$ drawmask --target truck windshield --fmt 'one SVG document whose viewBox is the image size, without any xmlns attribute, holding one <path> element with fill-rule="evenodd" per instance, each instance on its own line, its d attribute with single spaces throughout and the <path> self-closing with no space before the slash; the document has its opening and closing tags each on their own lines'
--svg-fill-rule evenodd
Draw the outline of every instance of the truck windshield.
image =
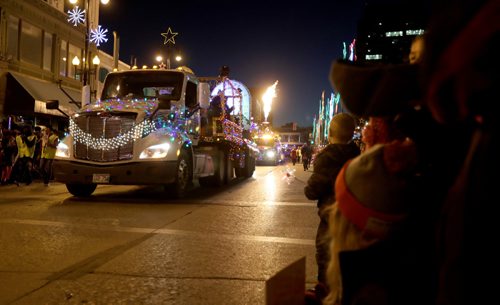
<svg viewBox="0 0 500 305">
<path fill-rule="evenodd" d="M 134 70 L 130 71 L 117 73 L 112 73 L 107 76 L 105 82 L 101 96 L 101 99 L 120 98 L 150 98 L 161 97 L 173 100 L 180 100 L 184 77 L 183 73 L 172 71 L 140 71 Z"/>
</svg>

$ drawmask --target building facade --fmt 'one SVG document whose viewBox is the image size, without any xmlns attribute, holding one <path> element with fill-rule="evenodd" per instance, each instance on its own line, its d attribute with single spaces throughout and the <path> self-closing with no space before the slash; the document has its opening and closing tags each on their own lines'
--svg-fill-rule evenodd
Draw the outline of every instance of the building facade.
<svg viewBox="0 0 500 305">
<path fill-rule="evenodd" d="M 38 125 L 56 125 L 66 118 L 60 111 L 46 109 L 45 102 L 52 100 L 58 100 L 61 108 L 65 113 L 72 114 L 82 105 L 82 78 L 84 73 L 88 72 L 88 83 L 93 100 L 98 97 L 102 82 L 107 73 L 115 68 L 116 64 L 112 56 L 100 52 L 93 43 L 88 45 L 88 58 L 92 59 L 97 54 L 101 64 L 84 69 L 83 64 L 76 66 L 72 60 L 76 56 L 80 59 L 84 59 L 87 27 L 83 24 L 74 25 L 68 22 L 67 11 L 72 5 L 63 0 L 0 0 L 0 122 L 23 123 Z M 98 23 L 99 7 L 99 0 L 89 0 L 88 6 L 90 26 Z M 117 69 L 130 69 L 128 65 L 120 62 Z"/>
<path fill-rule="evenodd" d="M 365 7 L 362 17 L 358 23 L 356 39 L 356 57 L 358 61 L 364 61 L 388 63 L 396 64 L 406 62 L 412 40 L 418 35 L 424 34 L 428 18 L 428 10 L 425 4 L 410 7 L 395 3 L 389 4 L 372 4 L 368 3 Z"/>
</svg>

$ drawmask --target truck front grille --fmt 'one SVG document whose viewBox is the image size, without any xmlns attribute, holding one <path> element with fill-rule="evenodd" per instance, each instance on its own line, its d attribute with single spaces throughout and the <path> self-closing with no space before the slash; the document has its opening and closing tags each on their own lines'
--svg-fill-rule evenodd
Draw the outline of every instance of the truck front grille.
<svg viewBox="0 0 500 305">
<path fill-rule="evenodd" d="M 121 134 L 128 132 L 134 125 L 136 117 L 136 114 L 127 113 L 127 114 L 114 115 L 106 117 L 93 114 L 79 116 L 74 120 L 77 126 L 83 131 L 90 134 L 93 138 L 113 138 Z M 78 159 L 102 162 L 125 160 L 130 160 L 133 156 L 133 143 L 131 140 L 130 142 L 115 149 L 95 149 L 84 143 L 76 143 L 74 147 L 74 157 Z"/>
</svg>

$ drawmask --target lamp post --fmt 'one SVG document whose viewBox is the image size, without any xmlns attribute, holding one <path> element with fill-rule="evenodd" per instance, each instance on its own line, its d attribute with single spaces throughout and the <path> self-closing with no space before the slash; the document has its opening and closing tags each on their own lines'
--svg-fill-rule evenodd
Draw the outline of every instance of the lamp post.
<svg viewBox="0 0 500 305">
<path fill-rule="evenodd" d="M 100 60 L 98 56 L 99 55 L 95 55 L 92 60 L 93 68 L 92 70 L 94 75 L 94 90 L 91 90 L 91 94 L 96 100 L 97 87 L 98 83 L 97 82 L 98 68 L 100 64 Z"/>
<path fill-rule="evenodd" d="M 177 33 L 172 31 L 172 30 L 169 26 L 168 31 L 160 34 L 164 37 L 164 45 L 167 45 L 166 51 L 167 53 L 167 69 L 170 69 L 171 67 L 171 46 L 172 48 L 175 44 L 175 37 L 179 34 Z"/>
<path fill-rule="evenodd" d="M 79 68 L 81 62 L 77 55 L 72 60 L 72 65 L 74 66 L 75 74 L 75 79 L 77 79 L 77 75 L 84 76 L 86 75 L 89 76 L 93 74 L 95 76 L 94 81 L 97 77 L 98 71 L 98 67 L 100 64 L 100 58 L 96 55 L 95 55 L 92 60 L 93 67 L 87 67 L 84 63 L 82 68 Z M 92 90 L 91 89 L 91 94 L 95 97 L 96 93 L 96 89 Z"/>
<path fill-rule="evenodd" d="M 110 0 L 84 0 L 84 5 L 86 17 L 85 24 L 85 39 L 81 71 L 83 90 L 90 90 L 86 89 L 90 82 L 90 77 L 91 71 L 95 72 L 100 62 L 97 56 L 94 59 L 97 57 L 97 65 L 93 59 L 94 69 L 90 68 L 90 37 L 91 23 L 93 20 L 90 11 L 91 7 L 91 3 L 94 5 L 99 5 L 99 2 L 105 5 L 109 3 Z M 69 0 L 69 4 L 77 5 L 80 0 Z M 75 65 L 74 58 L 72 62 L 76 69 L 79 64 Z M 99 11 L 98 6 L 96 11 L 97 15 Z"/>
</svg>

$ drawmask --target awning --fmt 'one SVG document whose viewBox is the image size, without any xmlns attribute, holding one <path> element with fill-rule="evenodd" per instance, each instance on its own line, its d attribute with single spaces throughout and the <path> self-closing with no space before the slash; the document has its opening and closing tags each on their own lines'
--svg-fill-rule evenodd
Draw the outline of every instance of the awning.
<svg viewBox="0 0 500 305">
<path fill-rule="evenodd" d="M 58 84 L 37 79 L 17 73 L 11 72 L 7 72 L 7 81 L 4 111 L 7 114 L 27 115 L 35 113 L 43 113 L 60 116 L 62 115 L 58 110 L 46 110 L 45 103 L 50 100 L 59 100 L 60 109 L 68 114 L 73 114 L 78 108 L 64 92 L 60 89 Z M 64 91 L 77 103 L 81 103 L 81 91 L 70 88 L 63 87 Z"/>
</svg>

